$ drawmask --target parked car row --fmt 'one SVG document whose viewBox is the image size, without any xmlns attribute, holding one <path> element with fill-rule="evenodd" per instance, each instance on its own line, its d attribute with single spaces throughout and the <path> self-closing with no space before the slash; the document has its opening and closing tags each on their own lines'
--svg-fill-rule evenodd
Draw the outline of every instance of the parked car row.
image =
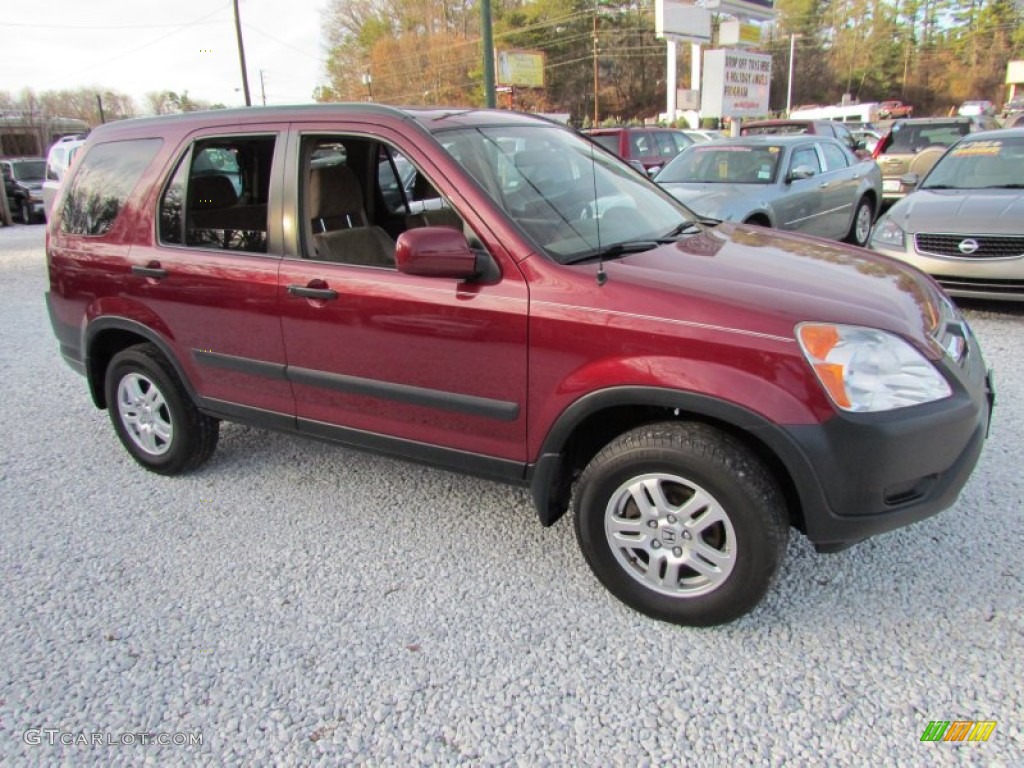
<svg viewBox="0 0 1024 768">
<path fill-rule="evenodd" d="M 722 140 L 692 147 L 681 153 L 655 177 L 655 181 L 690 208 L 705 218 L 746 223 L 815 235 L 865 245 L 881 202 L 882 175 L 874 162 L 860 160 L 835 138 L 817 135 L 758 135 Z"/>
</svg>

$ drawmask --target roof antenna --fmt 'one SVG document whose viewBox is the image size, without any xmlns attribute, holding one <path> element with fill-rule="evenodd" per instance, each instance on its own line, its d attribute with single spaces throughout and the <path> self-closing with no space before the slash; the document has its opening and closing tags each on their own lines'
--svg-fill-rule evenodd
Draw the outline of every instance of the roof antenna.
<svg viewBox="0 0 1024 768">
<path fill-rule="evenodd" d="M 596 228 L 598 255 L 598 268 L 596 276 L 596 282 L 599 287 L 603 286 L 607 283 L 608 277 L 603 265 L 603 250 L 601 245 L 600 216 L 596 180 L 596 161 L 594 151 L 594 140 L 589 138 L 590 144 L 590 152 L 592 167 L 593 200 L 594 212 L 594 217 Z"/>
</svg>

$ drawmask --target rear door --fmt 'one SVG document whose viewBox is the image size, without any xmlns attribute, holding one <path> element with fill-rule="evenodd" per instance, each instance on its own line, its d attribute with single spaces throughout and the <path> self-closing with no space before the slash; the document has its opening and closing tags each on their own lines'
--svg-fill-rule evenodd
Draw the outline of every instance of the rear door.
<svg viewBox="0 0 1024 768">
<path fill-rule="evenodd" d="M 849 231 L 859 191 L 859 178 L 854 172 L 850 156 L 838 145 L 829 141 L 820 141 L 818 146 L 824 166 L 821 178 L 823 215 L 823 229 L 832 239 L 843 239 Z"/>
<path fill-rule="evenodd" d="M 493 475 L 495 466 L 526 459 L 527 288 L 518 268 L 459 189 L 459 182 L 439 172 L 430 155 L 402 134 L 378 126 L 336 123 L 305 126 L 291 137 L 287 175 L 300 190 L 298 251 L 283 261 L 278 292 L 290 379 L 295 391 L 299 428 L 311 434 L 426 460 L 433 456 L 461 455 L 467 469 Z M 435 189 L 474 248 L 488 251 L 499 266 L 500 276 L 486 284 L 402 274 L 394 266 L 395 211 L 388 205 L 380 181 L 385 174 L 380 158 L 398 153 L 426 178 L 399 182 L 401 189 Z M 358 209 L 341 218 L 332 215 L 322 179 L 310 185 L 314 173 L 345 180 L 349 186 L 328 195 Z M 404 226 L 422 225 L 422 210 Z M 334 173 L 330 164 L 345 164 L 347 171 Z"/>
<path fill-rule="evenodd" d="M 827 237 L 828 227 L 823 207 L 824 188 L 827 184 L 822 177 L 822 164 L 814 142 L 808 141 L 794 147 L 790 154 L 788 167 L 782 170 L 790 179 L 785 193 L 776 206 L 777 215 L 777 226 L 782 229 Z M 807 178 L 791 178 L 796 169 L 805 169 L 811 172 L 811 176 Z"/>
<path fill-rule="evenodd" d="M 255 125 L 241 131 L 218 129 L 198 131 L 179 147 L 166 170 L 167 181 L 157 186 L 147 206 L 155 215 L 153 243 L 132 246 L 126 293 L 153 312 L 152 322 L 162 328 L 191 381 L 208 406 L 226 415 L 257 416 L 272 426 L 294 426 L 294 398 L 284 373 L 285 355 L 278 312 L 277 282 L 281 255 L 280 216 L 272 213 L 280 210 L 276 158 L 285 131 L 276 126 Z"/>
</svg>

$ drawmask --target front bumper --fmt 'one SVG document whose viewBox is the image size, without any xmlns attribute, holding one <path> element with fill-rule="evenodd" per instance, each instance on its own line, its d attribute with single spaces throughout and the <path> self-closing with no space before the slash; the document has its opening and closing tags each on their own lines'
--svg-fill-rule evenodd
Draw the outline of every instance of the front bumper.
<svg viewBox="0 0 1024 768">
<path fill-rule="evenodd" d="M 789 427 L 785 430 L 809 465 L 808 474 L 794 473 L 803 510 L 802 530 L 820 551 L 835 551 L 867 537 L 902 527 L 935 514 L 954 503 L 978 461 L 988 431 L 994 400 L 991 372 L 987 370 L 973 334 L 968 338 L 967 353 L 960 364 L 946 358 L 940 365 L 954 389 L 952 397 L 933 403 L 877 414 L 839 414 L 824 425 Z"/>
<path fill-rule="evenodd" d="M 993 258 L 947 257 L 919 253 L 915 247 L 913 234 L 908 233 L 906 237 L 908 245 L 903 249 L 880 247 L 873 242 L 868 245 L 875 251 L 909 264 L 934 277 L 950 295 L 955 296 L 983 299 L 1024 301 L 1024 256 L 1016 258 Z"/>
</svg>

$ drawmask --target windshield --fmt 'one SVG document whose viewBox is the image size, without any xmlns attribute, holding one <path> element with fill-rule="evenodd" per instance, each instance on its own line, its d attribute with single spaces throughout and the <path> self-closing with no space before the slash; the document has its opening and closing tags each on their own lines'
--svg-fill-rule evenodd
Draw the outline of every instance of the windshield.
<svg viewBox="0 0 1024 768">
<path fill-rule="evenodd" d="M 962 137 L 969 133 L 970 127 L 966 122 L 942 124 L 895 124 L 892 129 L 892 139 L 887 149 L 888 153 L 915 153 L 929 146 L 950 146 Z"/>
<path fill-rule="evenodd" d="M 27 181 L 43 180 L 45 173 L 45 161 L 40 160 L 38 161 L 28 161 L 12 163 L 13 177 L 18 180 Z"/>
<path fill-rule="evenodd" d="M 436 135 L 443 147 L 480 183 L 491 199 L 551 257 L 562 263 L 572 262 L 624 242 L 658 240 L 696 218 L 693 214 L 627 165 L 571 131 L 544 124 L 533 126 L 504 126 L 450 129 Z"/>
<path fill-rule="evenodd" d="M 691 147 L 675 158 L 656 178 L 659 183 L 678 183 L 682 182 L 701 183 L 768 184 L 774 183 L 783 148 L 774 145 L 768 146 L 722 145 L 716 144 Z"/>
<path fill-rule="evenodd" d="M 1024 184 L 1024 137 L 1006 138 L 963 142 L 952 149 L 938 162 L 921 185 L 921 189 L 950 188 L 954 189 L 1021 188 Z"/>
</svg>

